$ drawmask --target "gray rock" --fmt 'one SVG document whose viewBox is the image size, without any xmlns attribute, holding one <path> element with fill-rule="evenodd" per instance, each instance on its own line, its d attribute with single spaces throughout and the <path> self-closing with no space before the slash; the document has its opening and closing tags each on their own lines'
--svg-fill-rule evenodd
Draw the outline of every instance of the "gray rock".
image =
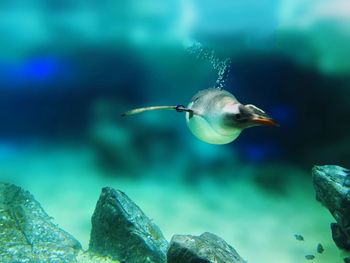
<svg viewBox="0 0 350 263">
<path fill-rule="evenodd" d="M 51 222 L 51 218 L 47 215 L 40 205 L 33 197 L 30 193 L 14 185 L 0 183 L 0 262 L 19 262 L 23 263 L 28 262 L 32 263 L 51 262 L 59 263 L 62 262 L 76 262 L 76 255 L 81 248 L 80 243 L 70 235 Z"/>
<path fill-rule="evenodd" d="M 315 256 L 313 255 L 305 255 L 305 259 L 307 260 L 311 260 L 315 259 Z"/>
<path fill-rule="evenodd" d="M 324 252 L 324 248 L 322 244 L 320 242 L 317 246 L 317 251 L 320 255 L 321 254 Z"/>
<path fill-rule="evenodd" d="M 149 219 L 131 199 L 122 192 L 107 187 L 102 189 L 102 192 L 96 206 L 92 219 L 92 227 L 89 247 L 89 251 L 123 261 L 130 263 L 144 263 L 148 262 L 157 263 L 162 263 L 166 262 L 166 250 L 168 244 L 158 227 Z"/>
<path fill-rule="evenodd" d="M 346 233 L 338 223 L 331 223 L 331 225 L 332 237 L 337 246 L 342 249 L 350 251 L 350 240 L 348 234 L 349 233 Z"/>
<path fill-rule="evenodd" d="M 350 250 L 350 171 L 339 166 L 331 165 L 324 166 L 315 166 L 313 169 L 313 182 L 316 193 L 316 199 L 326 206 L 337 222 L 331 224 L 332 235 L 333 239 L 338 247 L 343 249 Z"/>
<path fill-rule="evenodd" d="M 167 259 L 168 263 L 237 263 L 243 263 L 245 262 L 239 255 L 234 248 L 227 244 L 224 240 L 217 236 L 213 234 L 206 232 L 199 236 L 183 235 L 174 235 L 171 241 L 167 254 Z"/>
</svg>

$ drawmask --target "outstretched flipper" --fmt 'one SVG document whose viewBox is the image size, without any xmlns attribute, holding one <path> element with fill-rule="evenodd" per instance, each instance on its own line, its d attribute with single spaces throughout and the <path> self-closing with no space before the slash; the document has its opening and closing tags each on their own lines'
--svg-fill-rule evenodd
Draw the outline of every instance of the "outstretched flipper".
<svg viewBox="0 0 350 263">
<path fill-rule="evenodd" d="M 192 110 L 187 108 L 182 105 L 177 105 L 175 106 L 155 106 L 139 108 L 128 111 L 122 114 L 123 117 L 141 113 L 143 112 L 157 110 L 175 110 L 178 112 L 188 112 L 192 113 L 193 112 Z"/>
</svg>

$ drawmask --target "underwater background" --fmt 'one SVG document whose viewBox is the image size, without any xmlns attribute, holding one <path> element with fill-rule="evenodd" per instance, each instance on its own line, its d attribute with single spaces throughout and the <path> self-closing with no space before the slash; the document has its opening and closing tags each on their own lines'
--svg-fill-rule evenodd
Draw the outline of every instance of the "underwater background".
<svg viewBox="0 0 350 263">
<path fill-rule="evenodd" d="M 314 165 L 335 164 L 350 168 L 350 2 L 343 0 L 222 0 L 218 1 L 200 0 L 97 1 L 93 0 L 32 1 L 2 0 L 0 7 L 0 181 L 16 184 L 31 192 L 57 224 L 75 237 L 87 248 L 91 226 L 90 219 L 102 187 L 109 186 L 126 192 L 160 228 L 168 240 L 175 234 L 200 234 L 207 231 L 220 235 L 249 262 L 290 263 L 303 262 L 307 254 L 315 254 L 317 244 L 321 243 L 326 250 L 313 261 L 331 263 L 342 262 L 343 253 L 334 244 L 329 226 L 334 220 L 328 211 L 317 202 L 311 180 L 311 170 Z M 139 106 L 188 104 L 192 96 L 199 90 L 219 85 L 243 102 L 258 105 L 281 124 L 278 128 L 262 127 L 245 130 L 233 144 L 211 145 L 200 141 L 187 130 L 184 114 L 170 111 L 151 112 L 122 119 L 121 113 Z M 303 234 L 304 242 L 295 239 L 294 234 Z"/>
</svg>

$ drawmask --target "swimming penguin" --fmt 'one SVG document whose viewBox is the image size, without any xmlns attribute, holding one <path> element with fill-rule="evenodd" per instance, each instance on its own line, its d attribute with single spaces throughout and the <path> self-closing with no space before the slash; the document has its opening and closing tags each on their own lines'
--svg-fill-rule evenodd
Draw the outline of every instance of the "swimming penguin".
<svg viewBox="0 0 350 263">
<path fill-rule="evenodd" d="M 127 116 L 136 114 L 147 111 L 156 110 L 175 110 L 179 112 L 185 112 L 187 125 L 190 130 L 198 139 L 211 144 L 226 144 L 235 140 L 239 135 L 243 129 L 256 126 L 265 125 L 278 126 L 278 123 L 272 119 L 262 110 L 251 104 L 243 105 L 228 91 L 218 88 L 210 88 L 208 89 L 202 90 L 194 95 L 187 107 L 182 105 L 172 106 L 157 106 L 134 109 L 124 113 L 122 116 Z"/>
</svg>

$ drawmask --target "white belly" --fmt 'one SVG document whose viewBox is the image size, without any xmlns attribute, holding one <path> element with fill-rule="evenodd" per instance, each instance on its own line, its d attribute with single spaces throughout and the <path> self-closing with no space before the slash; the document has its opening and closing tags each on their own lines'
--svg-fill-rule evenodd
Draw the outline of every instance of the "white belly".
<svg viewBox="0 0 350 263">
<path fill-rule="evenodd" d="M 231 142 L 236 139 L 239 135 L 241 131 L 237 129 L 237 130 L 232 131 L 232 134 L 228 135 L 224 135 L 220 134 L 214 130 L 210 124 L 202 117 L 194 114 L 191 118 L 189 118 L 190 114 L 186 112 L 186 122 L 188 127 L 193 134 L 199 139 L 205 142 L 212 144 L 226 144 Z"/>
</svg>

